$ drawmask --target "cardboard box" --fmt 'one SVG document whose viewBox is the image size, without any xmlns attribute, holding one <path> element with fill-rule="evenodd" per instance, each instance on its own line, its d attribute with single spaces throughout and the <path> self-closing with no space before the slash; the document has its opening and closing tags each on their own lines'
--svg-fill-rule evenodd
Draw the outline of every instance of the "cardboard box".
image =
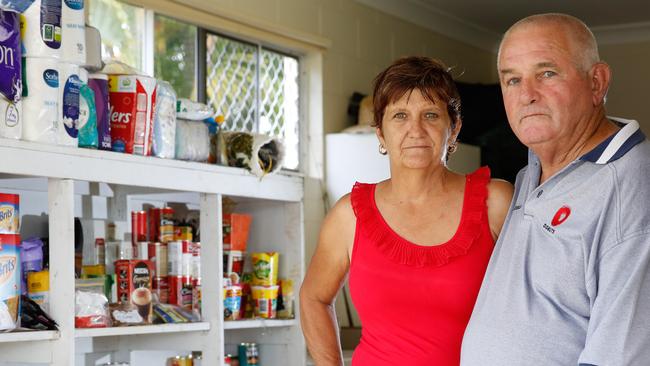
<svg viewBox="0 0 650 366">
<path fill-rule="evenodd" d="M 142 316 L 144 323 L 150 323 L 152 315 L 152 289 L 153 267 L 152 263 L 148 260 L 119 260 L 115 262 L 115 268 L 117 280 L 117 290 L 118 302 L 123 303 L 131 303 L 138 309 L 138 313 Z"/>
<path fill-rule="evenodd" d="M 230 213 L 230 214 L 223 214 L 223 249 L 229 251 L 233 250 L 245 252 L 246 250 L 250 227 L 252 220 L 251 215 L 245 214 Z"/>
</svg>

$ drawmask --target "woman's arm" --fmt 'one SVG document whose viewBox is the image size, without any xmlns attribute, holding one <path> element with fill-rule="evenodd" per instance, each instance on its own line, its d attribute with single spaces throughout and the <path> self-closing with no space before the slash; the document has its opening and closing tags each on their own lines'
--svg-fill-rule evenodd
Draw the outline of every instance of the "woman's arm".
<svg viewBox="0 0 650 366">
<path fill-rule="evenodd" d="M 309 351 L 317 366 L 338 366 L 343 365 L 338 326 L 334 306 L 336 296 L 343 285 L 350 265 L 349 253 L 353 243 L 356 220 L 350 202 L 349 196 L 345 196 L 334 206 L 325 219 L 322 225 L 318 245 L 312 259 L 300 291 L 301 324 Z"/>
<path fill-rule="evenodd" d="M 500 233 L 508 211 L 513 195 L 513 186 L 509 182 L 498 179 L 492 179 L 488 185 L 488 197 L 487 201 L 488 211 L 488 219 L 493 238 L 496 241 Z"/>
</svg>

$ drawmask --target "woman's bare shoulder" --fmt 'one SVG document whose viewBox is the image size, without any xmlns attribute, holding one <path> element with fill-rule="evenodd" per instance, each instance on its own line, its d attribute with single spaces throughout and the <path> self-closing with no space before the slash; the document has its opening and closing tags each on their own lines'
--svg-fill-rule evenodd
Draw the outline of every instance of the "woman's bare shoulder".
<svg viewBox="0 0 650 366">
<path fill-rule="evenodd" d="M 488 218 L 494 238 L 498 237 L 500 232 L 511 202 L 514 190 L 513 185 L 504 180 L 498 179 L 491 179 L 487 186 L 488 192 L 487 207 L 488 205 Z"/>
</svg>

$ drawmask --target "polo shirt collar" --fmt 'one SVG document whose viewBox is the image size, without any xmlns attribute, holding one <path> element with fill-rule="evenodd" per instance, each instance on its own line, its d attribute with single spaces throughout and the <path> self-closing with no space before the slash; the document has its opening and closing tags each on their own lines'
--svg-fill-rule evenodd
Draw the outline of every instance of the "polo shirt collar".
<svg viewBox="0 0 650 366">
<path fill-rule="evenodd" d="M 597 164 L 605 164 L 617 160 L 628 152 L 632 147 L 645 140 L 645 136 L 640 129 L 637 121 L 619 118 L 607 117 L 611 120 L 624 126 L 617 133 L 609 137 L 593 149 L 581 157 L 580 160 L 591 162 Z"/>
</svg>

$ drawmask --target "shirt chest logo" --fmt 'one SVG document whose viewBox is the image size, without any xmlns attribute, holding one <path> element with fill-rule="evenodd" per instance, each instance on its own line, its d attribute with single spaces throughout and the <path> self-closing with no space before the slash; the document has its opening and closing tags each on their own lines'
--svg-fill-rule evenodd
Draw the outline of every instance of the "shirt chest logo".
<svg viewBox="0 0 650 366">
<path fill-rule="evenodd" d="M 570 207 L 566 206 L 562 206 L 555 214 L 552 219 L 550 225 L 546 223 L 542 225 L 545 230 L 554 235 L 556 230 L 555 228 L 563 223 L 567 220 L 571 213 Z"/>
<path fill-rule="evenodd" d="M 570 215 L 571 211 L 570 207 L 566 206 L 562 206 L 555 214 L 551 222 L 551 225 L 555 227 L 560 225 L 566 221 Z"/>
</svg>

